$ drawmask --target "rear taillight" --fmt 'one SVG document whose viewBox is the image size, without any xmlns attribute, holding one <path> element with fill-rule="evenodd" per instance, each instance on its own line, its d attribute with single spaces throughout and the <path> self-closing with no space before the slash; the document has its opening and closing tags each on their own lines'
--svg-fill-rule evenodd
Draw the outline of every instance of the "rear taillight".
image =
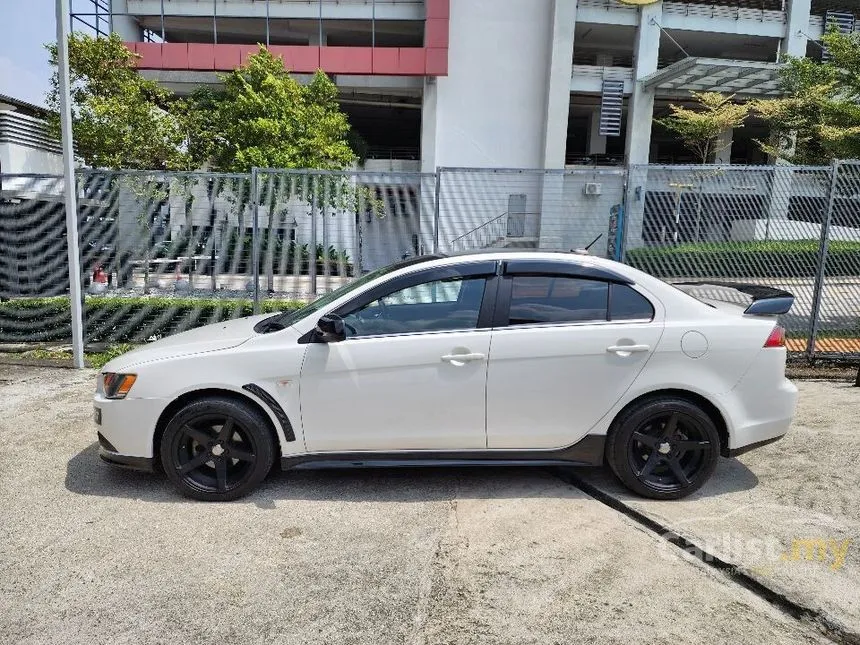
<svg viewBox="0 0 860 645">
<path fill-rule="evenodd" d="M 768 337 L 764 344 L 764 348 L 785 347 L 785 329 L 777 324 Z"/>
</svg>

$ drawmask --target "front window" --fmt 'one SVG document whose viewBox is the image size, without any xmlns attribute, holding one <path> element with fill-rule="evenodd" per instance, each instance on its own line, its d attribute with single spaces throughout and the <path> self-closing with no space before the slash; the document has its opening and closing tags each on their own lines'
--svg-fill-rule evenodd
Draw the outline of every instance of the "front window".
<svg viewBox="0 0 860 645">
<path fill-rule="evenodd" d="M 433 258 L 429 256 L 423 256 L 396 263 L 380 268 L 344 285 L 339 288 L 320 297 L 305 307 L 293 312 L 285 312 L 267 324 L 267 328 L 284 328 L 294 325 L 302 320 L 326 307 L 347 294 L 360 288 L 378 278 L 409 266 L 423 262 Z"/>
<path fill-rule="evenodd" d="M 347 337 L 353 337 L 458 330 L 468 330 L 477 328 L 486 282 L 485 277 L 469 277 L 430 281 L 397 290 L 344 314 Z"/>
</svg>

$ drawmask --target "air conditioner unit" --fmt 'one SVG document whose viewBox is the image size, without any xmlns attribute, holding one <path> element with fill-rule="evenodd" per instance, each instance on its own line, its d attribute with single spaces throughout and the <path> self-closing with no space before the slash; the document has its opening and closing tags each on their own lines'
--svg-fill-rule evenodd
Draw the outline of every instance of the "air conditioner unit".
<svg viewBox="0 0 860 645">
<path fill-rule="evenodd" d="M 602 185 L 599 183 L 595 183 L 589 182 L 584 185 L 583 194 L 591 196 L 602 195 Z"/>
</svg>

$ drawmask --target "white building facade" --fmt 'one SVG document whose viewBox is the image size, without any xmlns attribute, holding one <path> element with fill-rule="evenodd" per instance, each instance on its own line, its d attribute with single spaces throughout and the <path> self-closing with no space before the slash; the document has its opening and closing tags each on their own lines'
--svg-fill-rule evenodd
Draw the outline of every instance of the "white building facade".
<svg viewBox="0 0 860 645">
<path fill-rule="evenodd" d="M 851 31 L 860 8 L 857 0 L 728 0 L 634 3 L 643 0 L 307 0 L 113 0 L 110 14 L 77 13 L 73 17 L 118 32 L 139 55 L 142 73 L 182 92 L 202 84 L 218 84 L 217 73 L 235 68 L 258 43 L 267 44 L 299 76 L 321 68 L 334 78 L 353 126 L 368 141 L 372 169 L 433 171 L 437 167 L 469 167 L 558 169 L 575 164 L 680 163 L 694 161 L 668 133 L 653 125 L 653 119 L 668 113 L 669 104 L 688 100 L 690 90 L 715 90 L 736 95 L 739 100 L 778 93 L 777 68 L 784 54 L 819 56 L 825 20 Z M 763 125 L 751 122 L 741 132 L 727 134 L 715 162 L 766 163 L 753 141 L 767 135 Z"/>
</svg>

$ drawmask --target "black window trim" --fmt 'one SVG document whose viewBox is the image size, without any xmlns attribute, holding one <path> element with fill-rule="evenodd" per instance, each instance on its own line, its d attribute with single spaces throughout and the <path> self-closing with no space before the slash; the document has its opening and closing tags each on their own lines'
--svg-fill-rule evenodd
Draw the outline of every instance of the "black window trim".
<svg viewBox="0 0 860 645">
<path fill-rule="evenodd" d="M 497 297 L 492 319 L 492 329 L 531 329 L 547 327 L 639 324 L 652 323 L 656 316 L 656 310 L 650 298 L 640 291 L 633 289 L 648 301 L 652 309 L 652 316 L 648 319 L 641 318 L 637 319 L 611 320 L 611 312 L 612 284 L 619 284 L 632 287 L 636 286 L 634 282 L 626 279 L 622 282 L 581 275 L 563 274 L 554 272 L 546 273 L 528 272 L 507 274 L 500 279 L 497 288 Z M 551 321 L 513 325 L 509 324 L 512 293 L 513 277 L 565 277 L 608 283 L 606 318 L 598 320 L 582 321 Z M 555 265 L 564 264 L 556 261 Z"/>
<path fill-rule="evenodd" d="M 515 259 L 504 261 L 503 276 L 533 276 L 550 277 L 554 276 L 586 279 L 622 284 L 633 285 L 634 281 L 613 270 L 599 266 L 575 263 L 570 261 L 542 259 L 538 260 L 532 259 Z"/>
<path fill-rule="evenodd" d="M 421 269 L 391 279 L 367 291 L 360 293 L 330 313 L 342 316 L 367 305 L 385 296 L 398 291 L 429 282 L 486 277 L 481 306 L 476 327 L 381 334 L 347 337 L 346 342 L 377 338 L 396 337 L 480 331 L 489 331 L 492 327 L 493 316 L 497 301 L 498 277 L 498 260 L 478 260 L 462 263 Z"/>
</svg>

